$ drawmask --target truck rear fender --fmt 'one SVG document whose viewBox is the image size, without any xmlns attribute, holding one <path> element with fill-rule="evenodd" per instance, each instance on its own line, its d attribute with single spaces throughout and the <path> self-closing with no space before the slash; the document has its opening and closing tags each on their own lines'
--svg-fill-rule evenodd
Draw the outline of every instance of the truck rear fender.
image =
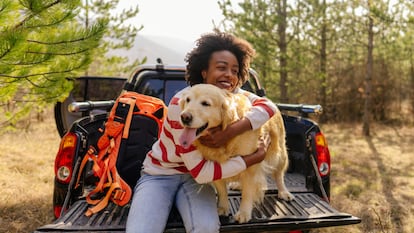
<svg viewBox="0 0 414 233">
<path fill-rule="evenodd" d="M 330 154 L 327 142 L 322 132 L 319 132 L 314 135 L 316 159 L 318 168 L 319 174 L 322 177 L 329 175 L 331 168 Z"/>
<path fill-rule="evenodd" d="M 79 134 L 72 132 L 67 132 L 63 137 L 60 143 L 59 149 L 56 156 L 55 160 L 54 169 L 56 180 L 58 182 L 61 184 L 68 185 L 70 182 L 73 175 L 73 170 L 76 153 L 79 149 L 80 143 L 80 138 Z M 62 206 L 60 205 L 54 205 L 54 211 L 55 217 L 59 217 L 61 212 Z"/>
<path fill-rule="evenodd" d="M 325 201 L 329 202 L 330 194 L 330 181 L 331 161 L 330 154 L 327 141 L 324 135 L 318 126 L 316 124 L 310 128 L 307 134 L 307 147 L 309 151 L 310 155 L 310 161 L 313 166 L 314 174 L 317 182 L 316 183 L 315 190 Z"/>
<path fill-rule="evenodd" d="M 63 184 L 69 184 L 72 175 L 73 169 L 73 165 L 76 151 L 77 151 L 80 143 L 80 139 L 78 134 L 73 132 L 69 132 L 65 134 L 60 143 L 59 149 L 55 159 L 55 164 L 54 169 L 55 175 L 58 181 Z"/>
</svg>

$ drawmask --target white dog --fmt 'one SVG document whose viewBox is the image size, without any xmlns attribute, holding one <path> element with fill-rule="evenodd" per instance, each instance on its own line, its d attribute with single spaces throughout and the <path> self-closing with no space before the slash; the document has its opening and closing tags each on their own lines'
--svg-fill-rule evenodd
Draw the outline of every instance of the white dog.
<svg viewBox="0 0 414 233">
<path fill-rule="evenodd" d="M 242 197 L 240 208 L 235 217 L 236 221 L 243 223 L 250 220 L 253 206 L 263 201 L 265 188 L 267 187 L 266 176 L 271 173 L 276 183 L 279 198 L 290 201 L 295 197 L 287 190 L 284 181 L 284 175 L 288 166 L 288 159 L 285 141 L 285 130 L 282 117 L 279 111 L 264 125 L 260 129 L 248 131 L 230 140 L 224 147 L 218 148 L 212 148 L 203 145 L 196 139 L 206 133 L 207 129 L 220 126 L 224 129 L 231 123 L 243 118 L 246 112 L 251 108 L 251 104 L 247 97 L 241 94 L 234 94 L 210 84 L 197 84 L 184 93 L 180 101 L 181 113 L 181 122 L 184 127 L 184 132 L 180 138 L 180 142 L 184 147 L 194 144 L 201 153 L 207 159 L 222 162 L 226 161 L 231 156 L 251 154 L 257 150 L 260 137 L 266 138 L 270 138 L 270 143 L 268 147 L 264 161 L 249 167 L 238 175 L 228 179 L 219 180 L 214 182 L 218 196 L 218 209 L 220 215 L 229 215 L 228 193 L 226 184 L 231 181 L 236 181 L 240 182 Z"/>
</svg>

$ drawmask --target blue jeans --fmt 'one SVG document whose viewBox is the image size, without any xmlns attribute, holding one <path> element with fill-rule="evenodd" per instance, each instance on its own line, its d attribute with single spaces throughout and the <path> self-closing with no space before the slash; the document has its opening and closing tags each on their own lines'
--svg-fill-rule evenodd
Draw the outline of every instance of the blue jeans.
<svg viewBox="0 0 414 233">
<path fill-rule="evenodd" d="M 197 232 L 208 233 L 215 233 L 219 232 L 220 224 L 217 209 L 216 195 L 213 187 L 208 184 L 198 184 L 189 174 L 167 175 L 153 175 L 143 174 L 136 185 L 127 221 L 126 228 L 126 233 L 163 233 L 171 210 L 174 204 L 175 204 L 183 220 L 185 226 L 186 232 L 199 233 Z"/>
</svg>

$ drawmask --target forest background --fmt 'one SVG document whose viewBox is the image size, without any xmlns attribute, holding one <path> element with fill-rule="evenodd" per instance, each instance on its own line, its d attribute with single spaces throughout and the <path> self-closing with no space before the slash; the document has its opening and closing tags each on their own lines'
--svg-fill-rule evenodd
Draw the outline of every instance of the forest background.
<svg viewBox="0 0 414 233">
<path fill-rule="evenodd" d="M 414 2 L 405 0 L 303 0 L 299 1 L 277 0 L 266 0 L 242 1 L 235 7 L 230 1 L 220 0 L 218 4 L 226 19 L 214 26 L 219 30 L 231 32 L 249 41 L 256 48 L 257 55 L 252 66 L 260 75 L 269 98 L 276 102 L 293 103 L 322 104 L 325 112 L 316 120 L 322 124 L 335 124 L 334 128 L 328 128 L 328 141 L 330 131 L 336 134 L 332 140 L 337 144 L 349 138 L 340 136 L 342 132 L 355 133 L 356 139 L 371 141 L 370 136 L 387 135 L 379 139 L 388 138 L 393 145 L 404 142 L 403 154 L 407 159 L 411 149 L 406 149 L 412 144 L 412 133 L 414 106 Z M 111 50 L 131 48 L 133 40 L 142 27 L 135 27 L 124 23 L 130 18 L 139 18 L 139 9 L 134 7 L 117 15 L 109 14 L 119 1 L 41 0 L 1 0 L 0 5 L 0 127 L 3 138 L 13 138 L 7 146 L 22 138 L 21 134 L 32 133 L 38 126 L 50 129 L 50 125 L 36 124 L 44 119 L 49 123 L 53 104 L 64 99 L 72 87 L 72 80 L 81 75 L 126 76 L 132 67 L 147 60 L 128 61 L 124 56 L 101 56 Z M 405 205 L 399 204 L 397 210 L 392 208 L 384 210 L 388 218 L 376 211 L 368 218 L 383 232 L 400 231 L 405 223 L 402 219 L 408 212 L 411 217 L 413 209 L 402 210 Z M 9 170 L 20 173 L 19 167 L 10 167 L 12 152 L 1 150 L 0 173 L 8 175 L 0 180 L 4 186 L 11 187 Z M 364 190 L 360 184 L 353 183 L 343 188 L 348 192 L 340 206 L 345 207 L 349 197 L 359 196 Z M 338 172 L 348 171 L 347 157 L 343 156 Z M 391 127 L 393 134 L 379 134 L 383 128 Z M 26 220 L 16 224 L 15 229 L 24 229 Z M 384 174 L 394 174 L 399 169 L 397 165 Z M 45 184 L 54 175 L 49 174 L 41 179 Z M 352 144 L 343 143 L 350 149 L 362 141 Z M 30 149 L 33 153 L 40 153 L 43 148 L 39 146 L 38 150 Z M 402 141 L 393 141 L 392 135 L 397 135 Z M 2 209 L 13 214 L 14 207 Z M 412 179 L 412 172 L 406 171 L 405 176 Z M 1 214 L 0 223 L 9 218 Z M 340 129 L 341 125 L 355 131 Z M 12 193 L 20 192 L 21 187 L 17 190 L 10 189 Z M 391 181 L 383 177 L 386 186 Z M 372 225 L 366 226 L 361 229 L 372 229 Z M 379 176 L 366 176 L 368 180 Z M 334 187 L 340 187 L 340 183 L 333 183 Z M 39 215 L 35 211 L 32 221 Z M 375 155 L 382 154 L 374 148 Z M 23 214 L 28 214 L 23 205 Z M 53 163 L 53 150 L 52 155 L 49 162 Z M 358 158 L 354 158 L 351 163 L 355 163 Z M 47 217 L 42 223 L 51 220 Z M 409 190 L 413 185 L 408 183 Z M 381 174 L 382 168 L 376 175 Z"/>
<path fill-rule="evenodd" d="M 352 0 L 348 1 L 311 0 L 307 1 L 268 0 L 246 1 L 240 2 L 236 8 L 230 1 L 222 0 L 218 2 L 225 18 L 215 26 L 217 30 L 229 31 L 251 42 L 258 53 L 252 65 L 261 76 L 269 98 L 276 102 L 322 104 L 325 113 L 318 119 L 322 122 L 363 122 L 364 135 L 369 135 L 369 123 L 373 121 L 388 122 L 412 122 L 414 107 L 414 2 L 401 0 L 363 1 Z M 15 125 L 18 120 L 32 112 L 34 101 L 40 112 L 45 104 L 52 104 L 66 97 L 71 87 L 70 80 L 82 74 L 97 75 L 127 75 L 132 66 L 147 61 L 128 61 L 126 57 L 116 56 L 101 56 L 111 50 L 120 48 L 127 49 L 131 48 L 134 38 L 140 29 L 124 23 L 130 18 L 139 17 L 137 6 L 112 17 L 110 11 L 119 1 L 86 1 L 86 5 L 80 1 L 58 0 L 41 1 L 33 0 L 5 0 L 0 3 L 0 23 L 2 32 L 0 36 L 0 103 L 6 114 L 0 117 L 2 128 Z M 9 18 L 17 19 L 10 22 Z"/>
</svg>

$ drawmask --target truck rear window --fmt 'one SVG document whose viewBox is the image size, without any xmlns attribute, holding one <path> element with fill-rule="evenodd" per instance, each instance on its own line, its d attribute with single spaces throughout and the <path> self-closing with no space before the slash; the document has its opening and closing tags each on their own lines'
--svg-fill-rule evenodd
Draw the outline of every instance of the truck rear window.
<svg viewBox="0 0 414 233">
<path fill-rule="evenodd" d="M 119 94 L 123 88 L 124 84 L 126 80 L 125 78 L 99 77 L 100 78 L 92 77 L 81 77 L 76 79 L 74 83 L 74 87 L 72 91 L 73 96 L 76 101 L 88 101 L 88 100 L 92 101 L 107 100 L 116 99 Z"/>
<path fill-rule="evenodd" d="M 139 87 L 136 91 L 140 93 L 148 95 L 162 99 L 166 104 L 168 104 L 172 97 L 179 91 L 187 86 L 187 83 L 182 79 L 157 79 L 153 77 L 151 78 L 144 78 L 146 79 L 141 82 L 145 84 L 140 86 Z"/>
</svg>

